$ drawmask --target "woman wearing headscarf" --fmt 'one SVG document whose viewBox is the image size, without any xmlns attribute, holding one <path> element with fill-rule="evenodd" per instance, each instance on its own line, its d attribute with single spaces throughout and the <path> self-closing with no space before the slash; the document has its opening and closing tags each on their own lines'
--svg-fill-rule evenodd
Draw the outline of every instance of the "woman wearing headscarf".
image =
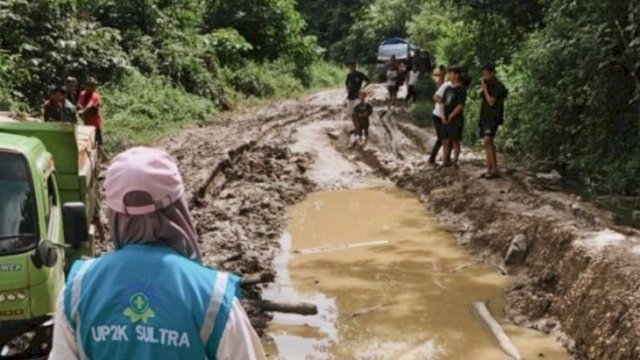
<svg viewBox="0 0 640 360">
<path fill-rule="evenodd" d="M 173 159 L 164 151 L 148 148 L 133 148 L 115 157 L 107 172 L 105 186 L 112 236 L 116 250 L 97 259 L 76 262 L 71 270 L 65 287 L 59 297 L 55 322 L 53 348 L 49 359 L 183 359 L 260 360 L 265 358 L 259 339 L 252 327 L 236 295 L 239 288 L 239 278 L 230 274 L 213 270 L 202 265 L 194 227 L 187 206 L 182 178 Z"/>
</svg>

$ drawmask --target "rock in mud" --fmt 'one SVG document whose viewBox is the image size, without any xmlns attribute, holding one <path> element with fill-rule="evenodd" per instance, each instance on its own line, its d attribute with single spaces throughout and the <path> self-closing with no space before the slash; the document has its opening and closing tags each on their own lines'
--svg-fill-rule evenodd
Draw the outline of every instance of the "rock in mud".
<svg viewBox="0 0 640 360">
<path fill-rule="evenodd" d="M 524 234 L 518 234 L 512 240 L 508 251 L 504 261 L 505 265 L 509 266 L 522 264 L 525 260 L 528 247 L 528 243 L 527 238 Z"/>
</svg>

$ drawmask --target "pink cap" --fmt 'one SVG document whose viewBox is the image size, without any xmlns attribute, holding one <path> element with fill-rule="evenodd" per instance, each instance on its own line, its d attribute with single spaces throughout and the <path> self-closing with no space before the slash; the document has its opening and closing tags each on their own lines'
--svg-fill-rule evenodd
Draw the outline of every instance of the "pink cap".
<svg viewBox="0 0 640 360">
<path fill-rule="evenodd" d="M 145 147 L 135 147 L 117 155 L 112 161 L 107 171 L 105 183 L 106 199 L 109 207 L 116 212 L 128 215 L 145 215 L 170 206 L 184 195 L 184 188 L 183 181 L 178 168 L 172 157 L 164 151 L 157 149 Z M 132 192 L 147 192 L 155 203 L 144 206 L 127 206 L 124 200 L 126 195 Z"/>
</svg>

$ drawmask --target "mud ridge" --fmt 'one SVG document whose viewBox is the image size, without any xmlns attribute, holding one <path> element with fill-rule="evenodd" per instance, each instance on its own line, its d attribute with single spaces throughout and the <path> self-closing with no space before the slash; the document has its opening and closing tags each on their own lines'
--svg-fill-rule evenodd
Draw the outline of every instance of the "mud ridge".
<svg viewBox="0 0 640 360">
<path fill-rule="evenodd" d="M 543 182 L 533 174 L 515 168 L 507 169 L 503 178 L 496 181 L 480 180 L 479 175 L 483 172 L 481 159 L 467 152 L 463 158 L 461 169 L 437 171 L 426 164 L 426 154 L 406 161 L 379 150 L 385 144 L 375 144 L 371 148 L 357 152 L 360 160 L 379 170 L 381 174 L 387 174 L 398 186 L 420 194 L 425 205 L 456 233 L 459 243 L 468 248 L 471 253 L 496 267 L 504 268 L 503 259 L 514 237 L 524 234 L 529 244 L 524 262 L 506 269 L 518 279 L 507 292 L 508 303 L 507 314 L 515 323 L 555 335 L 577 359 L 640 359 L 640 275 L 639 264 L 640 244 L 637 230 L 614 225 L 611 214 L 600 210 L 572 195 L 544 190 Z M 425 143 L 433 142 L 433 135 L 406 122 L 398 126 L 409 141 Z"/>
</svg>

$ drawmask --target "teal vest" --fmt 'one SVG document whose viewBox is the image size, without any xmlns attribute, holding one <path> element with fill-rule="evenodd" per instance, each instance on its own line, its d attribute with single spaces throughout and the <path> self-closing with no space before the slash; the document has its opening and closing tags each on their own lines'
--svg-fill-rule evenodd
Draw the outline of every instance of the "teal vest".
<svg viewBox="0 0 640 360">
<path fill-rule="evenodd" d="M 128 245 L 121 249 L 97 259 L 76 262 L 70 272 L 64 294 L 65 314 L 75 332 L 81 359 L 105 360 L 186 359 L 215 359 L 220 342 L 234 299 L 239 293 L 239 280 L 237 276 L 212 270 L 182 256 L 170 248 L 139 245 Z"/>
</svg>

